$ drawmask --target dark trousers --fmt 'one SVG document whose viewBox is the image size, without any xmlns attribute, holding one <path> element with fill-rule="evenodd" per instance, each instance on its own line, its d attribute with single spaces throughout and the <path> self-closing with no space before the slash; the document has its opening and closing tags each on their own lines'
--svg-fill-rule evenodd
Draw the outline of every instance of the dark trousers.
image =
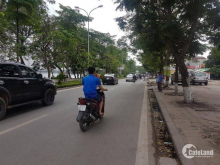
<svg viewBox="0 0 220 165">
<path fill-rule="evenodd" d="M 158 87 L 158 91 L 162 91 L 162 86 L 161 88 L 162 84 L 161 82 L 157 82 Z"/>
</svg>

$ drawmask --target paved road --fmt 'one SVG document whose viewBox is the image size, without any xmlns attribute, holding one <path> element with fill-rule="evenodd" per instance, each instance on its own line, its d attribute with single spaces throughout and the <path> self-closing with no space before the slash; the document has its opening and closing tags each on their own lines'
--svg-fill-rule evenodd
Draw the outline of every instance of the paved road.
<svg viewBox="0 0 220 165">
<path fill-rule="evenodd" d="M 113 86 L 104 86 L 110 90 L 106 94 L 106 109 L 105 118 L 101 121 L 95 124 L 88 132 L 84 133 L 80 131 L 79 126 L 75 119 L 78 113 L 77 110 L 77 98 L 83 96 L 82 87 L 78 88 L 59 91 L 55 103 L 51 106 L 45 107 L 38 103 L 33 104 L 10 110 L 4 120 L 0 122 L 0 164 L 3 165 L 95 165 L 133 165 L 135 164 L 139 130 L 145 82 L 138 80 L 136 83 L 128 82 L 126 84 L 125 80 L 120 80 L 119 85 Z"/>
</svg>

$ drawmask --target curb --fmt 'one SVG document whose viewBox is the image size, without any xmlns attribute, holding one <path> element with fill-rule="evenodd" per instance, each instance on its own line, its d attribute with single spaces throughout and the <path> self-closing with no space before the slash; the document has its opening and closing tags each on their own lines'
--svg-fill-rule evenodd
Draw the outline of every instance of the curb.
<svg viewBox="0 0 220 165">
<path fill-rule="evenodd" d="M 82 85 L 76 85 L 74 86 L 65 87 L 61 88 L 57 88 L 57 91 L 61 91 L 62 90 L 75 88 L 80 87 L 82 87 Z"/>
<path fill-rule="evenodd" d="M 182 165 L 195 165 L 192 159 L 186 159 L 182 153 L 182 148 L 186 145 L 183 141 L 174 124 L 170 117 L 170 116 L 162 100 L 160 94 L 155 90 L 157 89 L 153 88 L 158 104 L 161 110 L 161 112 L 163 116 L 168 129 L 168 131 L 170 135 L 176 151 L 176 153 Z"/>
</svg>

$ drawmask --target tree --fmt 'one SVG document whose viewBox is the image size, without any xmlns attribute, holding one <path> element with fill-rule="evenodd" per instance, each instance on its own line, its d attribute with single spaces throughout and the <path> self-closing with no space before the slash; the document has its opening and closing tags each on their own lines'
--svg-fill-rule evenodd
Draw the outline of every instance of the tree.
<svg viewBox="0 0 220 165">
<path fill-rule="evenodd" d="M 50 78 L 51 72 L 52 60 L 51 53 L 52 45 L 53 33 L 55 30 L 55 25 L 54 18 L 50 17 L 46 14 L 42 23 L 40 29 L 33 39 L 32 50 L 34 59 L 40 59 L 43 64 L 41 65 L 46 68 L 48 72 L 48 78 Z"/>
<path fill-rule="evenodd" d="M 140 49 L 141 48 L 144 52 L 149 51 L 155 55 L 159 55 L 160 57 L 161 64 L 163 64 L 162 60 L 166 53 L 168 53 L 174 57 L 179 67 L 180 72 L 182 76 L 182 83 L 184 94 L 184 98 L 185 102 L 189 103 L 192 101 L 191 92 L 189 87 L 188 74 L 185 64 L 184 60 L 188 57 L 199 52 L 205 51 L 203 49 L 198 41 L 203 39 L 205 35 L 210 35 L 210 31 L 213 31 L 213 25 L 217 22 L 213 21 L 216 16 L 212 13 L 218 13 L 218 19 L 219 15 L 220 2 L 217 0 L 180 0 L 176 1 L 168 0 L 148 1 L 129 0 L 117 0 L 116 3 L 118 3 L 118 9 L 122 10 L 126 10 L 134 14 L 129 14 L 125 17 L 117 20 L 119 24 L 122 29 L 132 31 L 132 35 L 131 39 L 136 41 L 134 45 Z M 193 45 L 197 46 L 197 49 L 193 48 Z"/>
<path fill-rule="evenodd" d="M 220 76 L 220 67 L 215 65 L 212 67 L 211 67 L 209 71 L 212 73 L 210 74 L 212 74 L 219 78 Z"/>
<path fill-rule="evenodd" d="M 214 66 L 215 64 L 216 66 L 220 65 L 220 50 L 219 52 L 218 47 L 214 47 L 213 49 L 212 47 L 210 54 L 207 58 L 207 61 L 205 63 L 206 68 L 210 68 Z"/>
<path fill-rule="evenodd" d="M 210 70 L 209 70 L 211 73 L 212 74 L 216 76 L 216 77 L 220 77 L 220 51 L 218 47 L 216 47 L 212 48 L 212 49 L 209 56 L 208 57 L 207 61 L 205 61 L 205 66 L 206 68 L 210 68 Z"/>
<path fill-rule="evenodd" d="M 32 17 L 34 12 L 34 8 L 35 8 L 40 4 L 37 4 L 41 1 L 33 0 L 10 0 L 7 5 L 6 14 L 7 17 L 10 22 L 11 26 L 10 32 L 16 36 L 16 45 L 15 43 L 17 58 L 18 63 L 20 60 L 24 65 L 24 61 L 21 54 L 22 54 L 23 49 L 22 44 L 24 42 L 24 38 L 21 34 L 21 26 L 27 25 L 31 25 L 32 23 Z"/>
</svg>

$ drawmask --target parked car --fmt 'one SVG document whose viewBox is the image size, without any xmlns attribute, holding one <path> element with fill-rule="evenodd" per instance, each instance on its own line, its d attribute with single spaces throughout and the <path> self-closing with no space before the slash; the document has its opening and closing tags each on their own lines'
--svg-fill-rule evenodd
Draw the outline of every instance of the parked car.
<svg viewBox="0 0 220 165">
<path fill-rule="evenodd" d="M 179 71 L 178 73 L 178 83 L 182 83 L 182 77 Z M 175 73 L 171 75 L 171 84 L 174 84 L 175 80 Z M 189 70 L 188 71 L 188 75 L 191 76 L 194 72 L 195 71 Z"/>
<path fill-rule="evenodd" d="M 116 75 L 114 74 L 105 74 L 102 79 L 102 83 L 105 84 L 111 84 L 115 85 L 118 84 L 118 79 Z"/>
<path fill-rule="evenodd" d="M 130 74 L 126 76 L 126 82 L 132 81 L 133 83 L 133 74 Z"/>
<path fill-rule="evenodd" d="M 208 75 L 207 77 L 206 73 L 202 72 L 195 72 L 195 73 L 191 75 L 191 82 L 194 86 L 196 82 L 197 84 L 198 82 L 201 86 L 203 82 L 205 85 L 208 85 Z"/>
<path fill-rule="evenodd" d="M 49 105 L 53 104 L 55 98 L 56 92 L 56 88 L 55 84 L 52 80 L 43 78 L 41 74 L 37 74 L 35 71 L 30 68 L 20 64 L 16 63 L 0 62 L 0 121 L 5 116 L 7 109 L 13 108 L 19 106 L 26 104 L 32 103 L 37 101 L 41 101 L 44 105 Z"/>
</svg>

